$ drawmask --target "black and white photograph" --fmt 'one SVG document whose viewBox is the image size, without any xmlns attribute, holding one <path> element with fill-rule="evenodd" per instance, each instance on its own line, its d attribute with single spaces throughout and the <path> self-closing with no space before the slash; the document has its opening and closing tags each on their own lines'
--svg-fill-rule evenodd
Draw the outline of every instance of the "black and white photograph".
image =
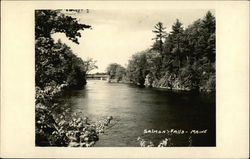
<svg viewBox="0 0 250 159">
<path fill-rule="evenodd" d="M 214 10 L 159 10 L 155 9 L 149 10 L 123 10 L 63 9 L 55 10 L 35 10 L 35 75 L 36 101 L 35 117 L 36 127 L 35 138 L 36 146 L 88 147 L 188 147 L 201 146 L 205 147 L 216 146 L 216 120 L 215 116 L 216 110 L 215 96 L 216 92 L 216 33 L 216 19 Z"/>
<path fill-rule="evenodd" d="M 0 89 L 1 93 L 0 124 L 0 158 L 86 158 L 91 159 L 106 158 L 126 158 L 130 159 L 157 158 L 236 158 L 249 158 L 249 44 L 250 26 L 249 2 L 243 1 L 170 1 L 130 0 L 106 1 L 78 0 L 74 1 L 64 0 L 31 0 L 27 1 L 3 0 L 1 4 L 1 84 Z"/>
</svg>

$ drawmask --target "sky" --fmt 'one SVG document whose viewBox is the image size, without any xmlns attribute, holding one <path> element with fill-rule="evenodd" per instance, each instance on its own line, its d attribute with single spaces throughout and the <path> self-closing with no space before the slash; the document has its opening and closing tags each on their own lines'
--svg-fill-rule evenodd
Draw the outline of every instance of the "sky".
<svg viewBox="0 0 250 159">
<path fill-rule="evenodd" d="M 101 72 L 105 72 L 107 67 L 111 63 L 118 63 L 125 67 L 132 55 L 136 53 L 147 49 L 151 47 L 153 43 L 152 39 L 154 35 L 152 31 L 156 23 L 162 22 L 166 28 L 167 32 L 171 31 L 171 27 L 178 18 L 183 24 L 184 28 L 191 24 L 196 20 L 200 18 L 203 18 L 208 10 L 193 9 L 191 10 L 178 10 L 154 9 L 142 10 L 138 9 L 124 10 L 119 9 L 99 10 L 91 10 L 90 8 L 88 13 L 84 11 L 76 15 L 76 17 L 80 23 L 91 25 L 93 29 L 87 29 L 81 32 L 82 37 L 79 40 L 79 45 L 72 42 L 67 39 L 63 33 L 57 33 L 52 36 L 55 40 L 60 39 L 69 46 L 75 54 L 83 59 L 92 58 L 97 61 L 98 69 L 92 71 L 91 73 Z M 213 13 L 215 11 L 209 10 Z"/>
</svg>

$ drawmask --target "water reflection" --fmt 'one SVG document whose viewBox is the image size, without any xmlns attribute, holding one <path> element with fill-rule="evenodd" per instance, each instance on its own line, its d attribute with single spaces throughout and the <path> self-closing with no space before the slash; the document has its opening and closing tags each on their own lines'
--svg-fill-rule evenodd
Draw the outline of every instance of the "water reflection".
<svg viewBox="0 0 250 159">
<path fill-rule="evenodd" d="M 90 80 L 85 88 L 81 90 L 75 90 L 67 91 L 61 99 L 61 103 L 72 108 L 73 112 L 81 111 L 92 120 L 97 120 L 103 117 L 112 115 L 117 124 L 103 134 L 95 146 L 110 146 L 114 147 L 119 146 L 140 146 L 136 140 L 138 136 L 144 136 L 156 142 L 160 140 L 163 136 L 161 135 L 153 135 L 143 134 L 144 129 L 183 129 L 187 130 L 196 129 L 208 129 L 208 133 L 200 135 L 193 135 L 193 146 L 215 146 L 215 99 L 214 95 L 203 95 L 195 93 L 179 92 L 172 92 L 162 89 L 139 88 L 133 85 L 114 83 L 108 83 L 104 81 Z M 175 146 L 185 146 L 184 140 L 189 136 L 184 136 L 177 138 L 181 140 L 176 142 Z"/>
</svg>

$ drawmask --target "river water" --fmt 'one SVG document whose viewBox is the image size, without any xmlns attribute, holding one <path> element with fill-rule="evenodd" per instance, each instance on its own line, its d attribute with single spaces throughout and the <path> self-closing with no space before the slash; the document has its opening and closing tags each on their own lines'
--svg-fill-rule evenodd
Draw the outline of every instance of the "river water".
<svg viewBox="0 0 250 159">
<path fill-rule="evenodd" d="M 152 130 L 164 130 L 166 131 L 183 130 L 188 133 L 180 134 L 173 133 L 175 134 L 171 136 L 171 141 L 174 146 L 188 146 L 190 143 L 189 138 L 191 137 L 192 141 L 191 146 L 215 146 L 215 94 L 204 94 L 185 92 L 174 92 L 163 89 L 147 88 L 140 88 L 131 84 L 109 83 L 99 80 L 89 80 L 85 88 L 78 90 L 67 90 L 60 99 L 60 103 L 67 107 L 72 107 L 72 112 L 78 112 L 80 111 L 91 120 L 94 121 L 110 116 L 114 118 L 111 122 L 111 127 L 106 130 L 105 133 L 100 135 L 100 140 L 94 145 L 97 147 L 135 147 L 140 146 L 137 140 L 139 136 L 147 141 L 151 141 L 156 145 L 163 139 L 170 136 L 166 134 L 152 133 L 143 133 Z M 205 133 L 194 134 L 193 130 L 198 131 L 205 130 Z"/>
</svg>

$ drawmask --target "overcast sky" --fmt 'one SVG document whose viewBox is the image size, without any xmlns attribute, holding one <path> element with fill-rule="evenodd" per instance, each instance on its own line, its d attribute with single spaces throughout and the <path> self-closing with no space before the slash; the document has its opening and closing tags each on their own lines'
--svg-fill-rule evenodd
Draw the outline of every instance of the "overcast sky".
<svg viewBox="0 0 250 159">
<path fill-rule="evenodd" d="M 166 30 L 168 33 L 171 29 L 171 25 L 175 22 L 177 18 L 182 22 L 184 27 L 188 26 L 190 24 L 194 21 L 204 16 L 208 10 L 147 10 L 91 10 L 90 8 L 89 13 L 83 12 L 77 15 L 81 23 L 87 24 L 92 26 L 92 30 L 88 29 L 81 32 L 82 36 L 79 40 L 80 44 L 79 45 L 75 44 L 70 41 L 62 34 L 58 34 L 52 35 L 56 40 L 60 38 L 63 42 L 70 46 L 74 53 L 83 59 L 92 58 L 97 61 L 98 69 L 91 72 L 104 72 L 108 64 L 113 63 L 118 63 L 126 67 L 127 62 L 131 55 L 137 52 L 142 51 L 148 48 L 152 45 L 153 41 L 151 39 L 155 36 L 152 32 L 153 27 L 157 22 L 161 21 L 167 29 Z"/>
</svg>

